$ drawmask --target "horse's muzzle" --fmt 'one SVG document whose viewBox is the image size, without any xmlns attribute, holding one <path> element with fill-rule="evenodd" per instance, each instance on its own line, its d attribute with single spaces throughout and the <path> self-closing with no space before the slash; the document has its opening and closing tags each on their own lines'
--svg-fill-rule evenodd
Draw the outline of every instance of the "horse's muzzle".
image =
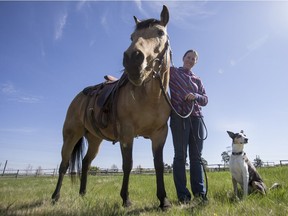
<svg viewBox="0 0 288 216">
<path fill-rule="evenodd" d="M 135 85 L 137 85 L 137 86 L 142 84 L 142 74 L 141 76 L 142 65 L 144 61 L 144 55 L 141 51 L 137 50 L 131 53 L 127 51 L 125 53 L 124 51 L 123 60 L 123 65 L 130 81 Z"/>
</svg>

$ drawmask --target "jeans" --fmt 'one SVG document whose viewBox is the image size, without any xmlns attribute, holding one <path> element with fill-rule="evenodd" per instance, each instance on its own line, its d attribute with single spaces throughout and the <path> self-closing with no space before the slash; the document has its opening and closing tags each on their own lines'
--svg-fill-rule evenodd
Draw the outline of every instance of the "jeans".
<svg viewBox="0 0 288 216">
<path fill-rule="evenodd" d="M 185 119 L 182 118 L 173 112 L 172 112 L 170 121 L 170 125 L 172 134 L 174 149 L 173 172 L 173 176 L 177 194 L 179 201 L 187 201 L 191 200 L 191 194 L 187 187 L 186 168 L 185 170 L 187 155 L 187 149 L 189 149 L 190 169 L 190 183 L 192 192 L 194 196 L 201 196 L 205 195 L 206 191 L 204 180 L 203 169 L 201 161 L 201 158 L 203 146 L 203 125 L 202 120 L 198 117 L 191 116 Z"/>
</svg>

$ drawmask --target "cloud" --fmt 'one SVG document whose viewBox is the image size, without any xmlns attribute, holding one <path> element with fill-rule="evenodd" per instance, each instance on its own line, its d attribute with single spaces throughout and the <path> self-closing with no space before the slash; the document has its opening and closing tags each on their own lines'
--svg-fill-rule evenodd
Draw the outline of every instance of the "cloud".
<svg viewBox="0 0 288 216">
<path fill-rule="evenodd" d="M 218 69 L 218 74 L 223 74 L 224 72 L 225 71 L 221 68 Z"/>
<path fill-rule="evenodd" d="M 249 56 L 254 52 L 261 48 L 265 45 L 269 38 L 269 35 L 267 34 L 257 38 L 257 39 L 246 46 L 246 52 L 241 55 L 237 60 L 233 59 L 230 60 L 230 66 L 235 66 L 240 62 L 247 58 Z"/>
<path fill-rule="evenodd" d="M 82 10 L 82 9 L 84 6 L 85 5 L 88 3 L 87 0 L 81 0 L 77 3 L 76 8 L 78 11 Z"/>
<path fill-rule="evenodd" d="M 0 134 L 1 132 L 4 133 L 32 133 L 36 131 L 36 129 L 34 128 L 22 127 L 24 128 L 0 128 Z"/>
<path fill-rule="evenodd" d="M 62 37 L 64 28 L 66 25 L 66 23 L 68 15 L 66 11 L 65 13 L 61 14 L 56 23 L 55 32 L 55 40 L 60 40 Z"/>
<path fill-rule="evenodd" d="M 247 46 L 248 52 L 252 52 L 260 48 L 266 43 L 269 38 L 269 35 L 265 34 L 267 35 L 264 35 L 261 37 L 257 39 Z"/>
<path fill-rule="evenodd" d="M 147 10 L 143 9 L 143 5 L 141 0 L 134 0 L 134 4 L 135 3 L 137 8 L 144 17 L 144 19 L 150 16 L 149 15 L 146 11 Z M 157 2 L 154 2 L 150 3 L 154 5 L 155 4 L 159 4 Z"/>
<path fill-rule="evenodd" d="M 25 96 L 21 95 L 23 96 L 18 95 L 20 96 L 15 96 L 10 98 L 10 99 L 8 100 L 17 102 L 22 103 L 39 103 L 41 100 L 41 98 L 36 96 Z"/>
<path fill-rule="evenodd" d="M 110 31 L 108 19 L 107 19 L 109 12 L 107 9 L 100 18 L 100 22 L 104 29 L 107 35 L 110 35 Z"/>
<path fill-rule="evenodd" d="M 168 7 L 171 16 L 170 17 L 170 22 L 178 26 L 176 27 L 185 28 L 194 28 L 197 24 L 197 20 L 204 19 L 206 19 L 216 14 L 216 12 L 210 8 L 208 8 L 209 5 L 207 1 L 167 1 L 163 2 L 159 1 L 151 1 L 153 2 L 147 1 L 148 2 L 144 1 L 142 3 L 136 0 L 134 2 L 138 5 L 138 9 L 144 14 L 145 14 L 144 10 L 142 8 L 144 7 L 144 3 L 148 5 L 149 6 L 149 10 L 145 10 L 147 11 L 152 11 L 158 14 L 161 12 L 161 9 L 164 3 Z M 151 15 L 146 16 L 150 18 Z"/>
<path fill-rule="evenodd" d="M 15 89 L 13 85 L 13 84 L 8 82 L 8 83 L 1 84 L 1 92 L 4 94 L 9 94 L 7 95 L 13 94 L 17 91 Z"/>
<path fill-rule="evenodd" d="M 21 92 L 14 87 L 13 83 L 9 82 L 5 82 L 7 83 L 0 84 L 0 91 L 9 101 L 13 101 L 21 103 L 38 103 L 41 101 L 42 97 L 38 96 L 30 95 L 23 92 Z"/>
</svg>

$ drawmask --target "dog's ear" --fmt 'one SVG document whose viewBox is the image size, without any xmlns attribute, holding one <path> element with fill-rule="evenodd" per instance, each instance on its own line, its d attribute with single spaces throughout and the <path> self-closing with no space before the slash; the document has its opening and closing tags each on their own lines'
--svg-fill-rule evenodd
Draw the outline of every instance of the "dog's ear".
<svg viewBox="0 0 288 216">
<path fill-rule="evenodd" d="M 232 139 L 234 139 L 235 138 L 235 134 L 233 132 L 229 131 L 227 131 L 227 132 Z"/>
</svg>

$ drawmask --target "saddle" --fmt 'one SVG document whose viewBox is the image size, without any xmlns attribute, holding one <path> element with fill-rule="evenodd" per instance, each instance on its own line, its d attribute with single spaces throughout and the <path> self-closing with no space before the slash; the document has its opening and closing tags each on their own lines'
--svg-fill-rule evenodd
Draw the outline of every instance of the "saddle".
<svg viewBox="0 0 288 216">
<path fill-rule="evenodd" d="M 88 104 L 92 104 L 92 107 L 90 107 L 86 110 L 91 110 L 92 123 L 95 130 L 101 133 L 99 129 L 103 129 L 107 127 L 109 122 L 114 120 L 114 131 L 115 137 L 117 137 L 116 124 L 116 111 L 118 95 L 118 90 L 128 82 L 127 74 L 123 73 L 119 80 L 111 75 L 105 75 L 104 77 L 105 81 L 99 84 L 92 86 L 86 87 L 82 92 L 89 97 L 95 101 Z M 100 109 L 99 113 L 94 114 L 94 107 L 96 106 Z M 102 135 L 103 138 L 108 139 Z"/>
</svg>

